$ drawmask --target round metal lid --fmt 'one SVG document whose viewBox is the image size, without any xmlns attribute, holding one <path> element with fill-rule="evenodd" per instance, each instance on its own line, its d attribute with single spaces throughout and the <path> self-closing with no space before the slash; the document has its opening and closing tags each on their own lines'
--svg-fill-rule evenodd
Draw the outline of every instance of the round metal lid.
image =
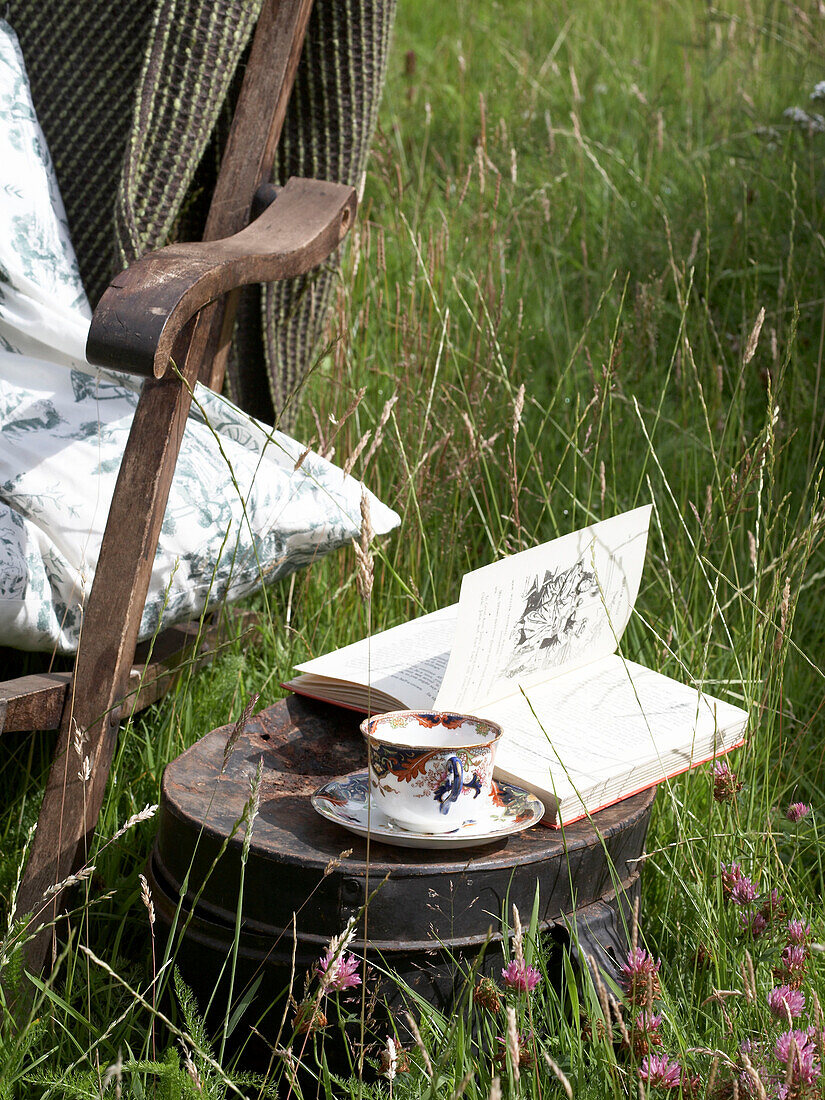
<svg viewBox="0 0 825 1100">
<path fill-rule="evenodd" d="M 538 882 L 542 921 L 552 921 L 637 878 L 635 860 L 642 852 L 654 791 L 645 792 L 561 830 L 540 826 L 480 848 L 430 851 L 395 848 L 371 840 L 368 867 L 366 842 L 318 816 L 309 798 L 322 783 L 365 767 L 366 755 L 357 714 L 292 695 L 251 718 L 224 764 L 224 753 L 231 727 L 216 728 L 167 766 L 163 779 L 159 830 L 154 857 L 170 888 L 181 890 L 214 919 L 235 923 L 245 825 L 242 819 L 259 760 L 264 761 L 260 808 L 254 822 L 244 878 L 243 927 L 264 935 L 290 927 L 294 918 L 303 934 L 321 937 L 335 935 L 370 895 L 370 935 L 378 940 L 443 941 L 482 939 L 514 902 L 527 920 Z"/>
</svg>

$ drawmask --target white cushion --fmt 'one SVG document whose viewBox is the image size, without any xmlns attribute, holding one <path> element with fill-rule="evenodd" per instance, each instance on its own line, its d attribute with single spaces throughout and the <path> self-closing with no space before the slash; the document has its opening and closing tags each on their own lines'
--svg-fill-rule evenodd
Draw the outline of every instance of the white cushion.
<svg viewBox="0 0 825 1100">
<path fill-rule="evenodd" d="M 0 643 L 28 649 L 75 650 L 119 466 L 140 390 L 140 380 L 90 368 L 83 355 L 91 315 L 79 275 L 49 154 L 34 113 L 18 42 L 9 27 L 0 21 Z M 199 385 L 186 429 L 165 516 L 139 635 L 149 637 L 163 624 L 197 616 L 204 610 L 277 579 L 356 537 L 360 529 L 361 484 L 313 452 L 294 470 L 304 447 L 288 436 L 253 421 L 230 402 Z M 371 520 L 376 533 L 387 533 L 400 518 L 370 494 Z"/>
</svg>

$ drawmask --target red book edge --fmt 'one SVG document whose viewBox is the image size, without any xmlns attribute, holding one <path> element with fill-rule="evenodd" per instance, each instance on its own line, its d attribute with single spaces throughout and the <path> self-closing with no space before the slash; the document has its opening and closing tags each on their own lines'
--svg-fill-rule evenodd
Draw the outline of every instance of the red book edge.
<svg viewBox="0 0 825 1100">
<path fill-rule="evenodd" d="M 716 751 L 699 760 L 694 761 L 668 774 L 661 779 L 645 784 L 634 790 L 601 805 L 594 809 L 587 812 L 583 811 L 575 817 L 569 819 L 561 824 L 554 822 L 543 822 L 539 823 L 553 829 L 562 829 L 598 812 L 634 796 L 688 771 L 717 759 L 743 746 L 745 740 L 744 736 L 734 744 L 720 751 Z"/>
<path fill-rule="evenodd" d="M 368 711 L 366 708 L 329 699 L 328 697 L 323 696 L 303 690 L 299 690 L 291 686 L 290 682 L 280 681 L 280 687 L 290 693 L 305 697 L 333 706 L 348 710 L 357 713 L 367 715 Z"/>
</svg>

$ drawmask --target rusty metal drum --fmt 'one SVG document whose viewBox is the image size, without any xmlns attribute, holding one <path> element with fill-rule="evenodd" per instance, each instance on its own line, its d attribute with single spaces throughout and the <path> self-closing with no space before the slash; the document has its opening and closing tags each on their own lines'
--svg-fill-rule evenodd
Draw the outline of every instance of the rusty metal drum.
<svg viewBox="0 0 825 1100">
<path fill-rule="evenodd" d="M 149 870 L 160 922 L 174 931 L 176 958 L 185 978 L 205 1004 L 228 974 L 227 961 L 235 936 L 245 828 L 242 818 L 259 761 L 264 768 L 259 811 L 254 822 L 245 870 L 235 991 L 255 985 L 262 1004 L 275 1003 L 292 979 L 300 995 L 304 974 L 323 954 L 329 942 L 369 900 L 366 954 L 380 972 L 391 972 L 438 1008 L 448 1010 L 457 986 L 482 950 L 488 972 L 501 964 L 502 919 L 514 903 L 528 920 L 538 891 L 540 930 L 558 941 L 567 940 L 573 924 L 582 950 L 609 965 L 626 946 L 627 917 L 638 887 L 638 874 L 654 793 L 647 791 L 561 830 L 539 826 L 476 848 L 433 851 L 394 847 L 371 840 L 368 860 L 367 841 L 318 816 L 309 798 L 322 783 L 365 767 L 365 751 L 357 714 L 292 695 L 251 718 L 224 760 L 230 726 L 213 730 L 168 766 L 163 779 L 159 830 Z M 391 1011 L 402 995 L 397 981 L 382 986 Z M 365 951 L 362 920 L 352 951 Z"/>
</svg>

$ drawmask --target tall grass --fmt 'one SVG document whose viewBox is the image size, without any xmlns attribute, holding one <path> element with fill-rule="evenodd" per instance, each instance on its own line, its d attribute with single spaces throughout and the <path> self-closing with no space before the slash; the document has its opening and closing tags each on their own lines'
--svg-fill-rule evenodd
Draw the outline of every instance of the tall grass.
<svg viewBox="0 0 825 1100">
<path fill-rule="evenodd" d="M 791 105 L 814 111 L 825 21 L 821 6 L 765 0 L 723 4 L 654 2 L 539 5 L 513 0 L 508 3 L 402 4 L 385 100 L 358 224 L 345 256 L 329 346 L 303 389 L 300 434 L 352 470 L 404 516 L 402 529 L 376 549 L 371 629 L 378 630 L 453 601 L 466 570 L 648 500 L 656 506 L 642 589 L 622 647 L 626 655 L 748 707 L 752 718 L 746 745 L 730 763 L 744 787 L 731 801 L 715 801 L 713 776 L 704 768 L 661 786 L 643 868 L 642 939 L 660 962 L 661 1049 L 680 1061 L 701 1095 L 760 1094 L 740 1044 L 769 1095 L 777 1095 L 784 1072 L 769 1052 L 777 1030 L 766 1001 L 785 940 L 779 917 L 757 938 L 739 924 L 758 904 L 738 908 L 727 898 L 721 868 L 738 862 L 765 896 L 778 889 L 787 916 L 812 921 L 821 939 L 823 764 L 823 626 L 817 597 L 825 571 L 822 504 L 825 136 L 782 115 Z M 223 1069 L 210 1063 L 195 1007 L 180 988 L 175 1019 L 154 1021 L 157 1062 L 150 1046 L 151 997 L 146 997 L 150 934 L 137 878 L 152 838 L 142 824 L 96 858 L 74 937 L 22 1035 L 5 1019 L 0 1095 L 92 1095 L 121 1054 L 123 1095 L 172 1094 L 232 1094 Z M 396 1096 L 523 1095 L 638 1096 L 640 1044 L 621 1044 L 634 1012 L 579 977 L 566 957 L 558 981 L 544 980 L 531 998 L 510 996 L 525 1043 L 523 1068 L 507 1049 L 507 1019 L 465 1000 L 450 1020 L 419 1005 L 421 1041 L 391 1084 Z M 205 731 L 239 715 L 253 690 L 268 704 L 294 662 L 359 638 L 365 630 L 353 555 L 344 551 L 282 586 L 259 648 L 233 647 L 122 736 L 100 830 L 103 839 L 157 795 L 163 766 Z M 43 745 L 13 738 L 4 744 L 4 784 L 15 793 L 4 829 L 3 888 L 9 893 L 42 785 Z M 335 1081 L 321 1063 L 318 1091 L 362 1095 L 390 1088 Z M 814 953 L 804 984 L 807 1023 L 825 991 Z M 813 815 L 794 825 L 782 815 L 793 800 L 813 805 Z M 545 948 L 528 929 L 530 960 L 543 967 Z M 280 1057 L 276 1077 L 288 1092 L 289 1061 Z"/>
</svg>

